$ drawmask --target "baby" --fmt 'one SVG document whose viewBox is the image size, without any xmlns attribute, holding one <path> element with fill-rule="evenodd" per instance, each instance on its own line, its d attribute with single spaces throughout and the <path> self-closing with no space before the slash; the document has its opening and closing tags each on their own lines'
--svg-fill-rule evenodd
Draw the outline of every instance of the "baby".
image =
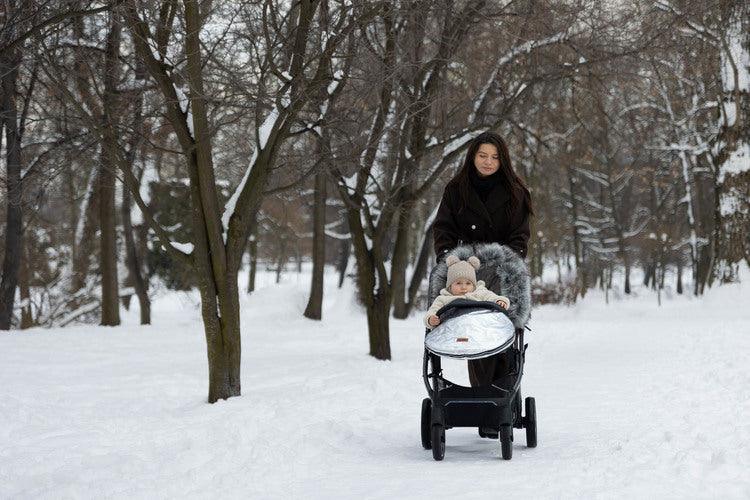
<svg viewBox="0 0 750 500">
<path fill-rule="evenodd" d="M 453 255 L 449 255 L 446 259 L 448 270 L 446 284 L 446 288 L 442 289 L 428 310 L 425 320 L 426 326 L 431 329 L 439 324 L 441 319 L 435 313 L 441 308 L 455 299 L 462 298 L 479 301 L 491 301 L 496 303 L 507 310 L 510 304 L 508 297 L 498 295 L 487 289 L 483 281 L 477 282 L 475 271 L 480 265 L 479 259 L 474 256 L 469 257 L 466 262 Z"/>
</svg>

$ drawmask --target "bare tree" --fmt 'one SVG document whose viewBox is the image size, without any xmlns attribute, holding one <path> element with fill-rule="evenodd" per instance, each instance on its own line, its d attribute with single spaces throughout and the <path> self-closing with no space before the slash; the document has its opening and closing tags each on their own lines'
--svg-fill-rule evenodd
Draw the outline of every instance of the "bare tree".
<svg viewBox="0 0 750 500">
<path fill-rule="evenodd" d="M 750 244 L 747 233 L 750 192 L 750 106 L 750 18 L 750 8 L 744 2 L 725 2 L 704 4 L 682 1 L 657 0 L 655 4 L 659 9 L 674 17 L 682 27 L 685 36 L 697 38 L 712 47 L 720 62 L 713 79 L 720 84 L 718 99 L 720 112 L 717 135 L 712 140 L 711 154 L 715 171 L 715 206 L 713 275 L 726 282 L 736 279 L 737 262 L 744 260 L 750 263 Z"/>
<path fill-rule="evenodd" d="M 166 2 L 161 5 L 162 16 L 149 22 L 134 1 L 126 4 L 125 15 L 138 56 L 155 82 L 165 101 L 166 115 L 178 140 L 189 176 L 193 235 L 194 239 L 189 248 L 172 243 L 168 234 L 155 220 L 137 193 L 136 180 L 129 169 L 123 168 L 124 179 L 136 202 L 168 251 L 194 268 L 199 285 L 209 361 L 209 403 L 240 394 L 240 331 L 237 275 L 253 218 L 260 205 L 262 194 L 281 147 L 302 110 L 316 94 L 315 89 L 329 84 L 330 77 L 325 70 L 340 43 L 352 28 L 349 18 L 352 8 L 342 4 L 335 9 L 336 23 L 321 50 L 308 50 L 311 28 L 325 5 L 317 1 L 294 3 L 287 12 L 269 1 L 262 4 L 267 52 L 260 57 L 267 79 L 274 73 L 276 82 L 275 101 L 270 111 L 255 130 L 255 151 L 243 178 L 222 212 L 217 193 L 209 119 L 209 98 L 205 84 L 205 51 L 202 46 L 201 31 L 209 13 L 201 10 L 197 1 L 185 0 L 181 11 L 176 3 Z M 167 48 L 172 36 L 172 21 L 175 17 L 185 22 L 184 49 L 186 59 L 184 68 L 177 68 L 169 63 Z M 248 103 L 260 110 L 259 102 Z M 182 90 L 182 82 L 186 82 L 187 90 Z"/>
</svg>

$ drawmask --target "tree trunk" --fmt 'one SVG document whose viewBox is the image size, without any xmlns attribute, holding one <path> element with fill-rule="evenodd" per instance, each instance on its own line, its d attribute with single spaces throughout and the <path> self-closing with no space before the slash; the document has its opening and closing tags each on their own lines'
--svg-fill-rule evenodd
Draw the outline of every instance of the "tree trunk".
<svg viewBox="0 0 750 500">
<path fill-rule="evenodd" d="M 433 230 L 433 225 L 430 225 L 424 236 L 417 260 L 411 279 L 410 285 L 408 291 L 408 299 L 406 305 L 406 318 L 408 316 L 415 305 L 416 297 L 422 282 L 426 274 L 432 250 Z"/>
<path fill-rule="evenodd" d="M 137 247 L 133 228 L 130 215 L 131 205 L 131 197 L 128 189 L 123 189 L 122 214 L 123 229 L 126 249 L 126 264 L 128 268 L 131 281 L 139 301 L 140 313 L 140 325 L 150 324 L 150 299 L 148 295 L 148 283 L 144 276 L 142 260 Z"/>
<path fill-rule="evenodd" d="M 325 213 L 327 196 L 326 189 L 326 176 L 322 173 L 318 173 L 315 178 L 314 212 L 313 223 L 314 227 L 313 232 L 313 269 L 312 273 L 310 297 L 304 313 L 305 317 L 318 320 L 322 318 L 322 308 L 324 277 L 325 255 Z"/>
<path fill-rule="evenodd" d="M 247 289 L 248 294 L 252 293 L 255 289 L 256 276 L 257 268 L 257 239 L 253 234 L 250 238 L 249 245 L 250 262 L 249 275 Z"/>
<path fill-rule="evenodd" d="M 407 299 L 403 307 L 403 310 L 397 311 L 395 307 L 393 316 L 398 319 L 406 319 L 414 308 L 417 294 L 427 271 L 431 249 L 433 225 L 430 224 L 423 237 L 413 270 L 407 293 Z"/>
<path fill-rule="evenodd" d="M 652 273 L 653 266 L 652 262 L 647 262 L 644 267 L 643 284 L 644 287 L 648 288 L 650 281 Z M 653 258 L 652 254 L 649 254 L 649 259 L 653 262 Z"/>
<path fill-rule="evenodd" d="M 373 247 L 369 248 L 358 210 L 349 208 L 347 214 L 357 268 L 357 283 L 358 297 L 365 306 L 368 320 L 368 333 L 370 350 L 369 354 L 377 359 L 386 360 L 390 359 L 389 321 L 392 304 L 392 291 L 389 286 L 387 274 L 383 262 L 383 257 L 379 250 L 378 238 L 373 238 Z"/>
<path fill-rule="evenodd" d="M 693 278 L 693 292 L 695 296 L 702 295 L 711 275 L 713 244 L 711 243 L 699 248 L 698 255 L 699 255 L 696 266 L 696 274 Z"/>
<path fill-rule="evenodd" d="M 676 290 L 679 295 L 683 294 L 683 266 L 681 262 L 678 262 L 677 267 L 677 279 Z"/>
<path fill-rule="evenodd" d="M 719 206 L 721 230 L 719 234 L 720 240 L 717 250 L 714 270 L 716 277 L 723 282 L 737 280 L 737 263 L 744 260 L 750 263 L 750 237 L 747 230 L 750 225 L 750 162 L 748 158 L 750 151 L 750 92 L 746 86 L 750 76 L 750 6 L 745 2 L 729 2 L 724 13 L 724 23 L 720 49 L 722 93 L 720 130 L 717 143 L 717 188 L 720 194 Z"/>
<path fill-rule="evenodd" d="M 71 271 L 71 281 L 68 289 L 71 295 L 84 287 L 89 270 L 91 257 L 94 252 L 94 246 L 96 241 L 95 234 L 98 222 L 99 204 L 99 166 L 92 166 L 84 197 L 80 207 L 73 237 Z"/>
<path fill-rule="evenodd" d="M 115 192 L 115 174 L 117 139 L 114 131 L 117 125 L 117 104 L 116 89 L 119 74 L 120 24 L 113 10 L 111 14 L 111 25 L 107 40 L 105 59 L 104 92 L 104 131 L 99 179 L 100 183 L 100 201 L 99 205 L 100 223 L 100 266 L 102 278 L 101 289 L 101 325 L 108 326 L 120 325 L 119 307 L 116 233 Z"/>
<path fill-rule="evenodd" d="M 624 293 L 629 295 L 631 292 L 631 285 L 630 281 L 631 267 L 629 258 L 625 253 L 624 262 L 624 274 L 625 272 Z"/>
<path fill-rule="evenodd" d="M 149 283 L 144 271 L 144 263 L 146 252 L 140 250 L 145 246 L 136 242 L 136 231 L 133 227 L 131 218 L 132 196 L 129 190 L 123 185 L 122 202 L 122 220 L 126 251 L 126 263 L 130 285 L 134 287 L 139 302 L 140 314 L 140 324 L 150 324 L 150 299 L 148 295 Z M 133 132 L 127 155 L 127 161 L 132 170 L 142 141 L 143 133 L 143 124 L 142 109 L 144 96 L 141 91 L 132 106 L 134 111 L 132 116 L 131 125 Z M 136 69 L 136 77 L 137 81 L 144 81 L 146 76 L 142 74 L 143 69 Z M 142 168 L 137 176 L 139 184 L 143 183 L 144 172 Z M 146 184 L 145 189 L 150 191 L 150 186 Z"/>
<path fill-rule="evenodd" d="M 30 298 L 30 273 L 28 244 L 25 236 L 22 240 L 22 254 L 19 272 L 19 288 L 21 304 L 21 316 L 20 329 L 26 329 L 33 326 L 33 319 Z"/>
<path fill-rule="evenodd" d="M 369 301 L 366 306 L 369 336 L 370 355 L 381 360 L 391 360 L 391 354 L 389 336 L 389 320 L 391 305 L 390 291 L 381 289 L 368 295 Z"/>
<path fill-rule="evenodd" d="M 406 300 L 406 271 L 409 260 L 409 246 L 408 242 L 410 233 L 411 213 L 414 207 L 414 202 L 408 202 L 399 212 L 397 229 L 391 265 L 391 287 L 393 299 L 393 317 L 400 319 L 405 319 L 408 315 Z"/>
<path fill-rule="evenodd" d="M 21 255 L 22 223 L 21 201 L 22 197 L 21 158 L 21 139 L 18 128 L 18 115 L 16 98 L 18 73 L 22 55 L 16 50 L 0 52 L 0 75 L 2 90 L 0 101 L 0 122 L 5 127 L 7 180 L 5 245 L 2 272 L 2 279 L 0 283 L 0 330 L 9 330 L 11 326 Z"/>
<path fill-rule="evenodd" d="M 236 286 L 231 290 L 232 280 L 237 281 L 237 274 L 228 273 L 226 282 L 219 284 L 205 282 L 211 280 L 210 268 L 202 270 L 209 273 L 203 276 L 200 287 L 202 314 L 207 345 L 207 349 L 209 373 L 209 389 L 208 402 L 213 403 L 221 399 L 227 399 L 241 394 L 240 373 L 240 333 L 238 291 Z M 220 295 L 229 298 L 219 305 L 218 296 L 215 290 L 217 285 L 224 287 Z M 195 270 L 200 273 L 199 269 Z"/>
<path fill-rule="evenodd" d="M 247 278 L 247 293 L 251 293 L 255 291 L 255 276 L 257 272 L 258 268 L 258 240 L 255 239 L 255 235 L 251 235 L 249 244 L 250 246 L 249 250 L 250 258 L 250 272 Z"/>
<path fill-rule="evenodd" d="M 346 276 L 346 271 L 348 267 L 349 260 L 351 252 L 351 240 L 341 240 L 340 247 L 339 257 L 337 266 L 339 275 L 338 282 L 338 289 L 342 288 L 344 280 Z"/>
<path fill-rule="evenodd" d="M 281 238 L 276 270 L 275 277 L 275 282 L 276 284 L 280 283 L 281 273 L 282 275 L 283 268 L 287 260 L 287 239 L 284 235 Z"/>
</svg>

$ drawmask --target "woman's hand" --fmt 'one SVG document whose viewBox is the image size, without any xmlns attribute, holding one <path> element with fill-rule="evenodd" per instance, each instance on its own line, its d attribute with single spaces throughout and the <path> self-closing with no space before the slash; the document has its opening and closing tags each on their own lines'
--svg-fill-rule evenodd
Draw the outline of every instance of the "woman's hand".
<svg viewBox="0 0 750 500">
<path fill-rule="evenodd" d="M 429 325 L 434 327 L 440 324 L 440 320 L 438 316 L 434 315 L 433 315 L 429 317 L 428 320 Z"/>
<path fill-rule="evenodd" d="M 502 307 L 502 308 L 507 310 L 509 306 L 509 302 L 503 299 L 501 299 L 496 301 L 496 303 Z"/>
</svg>

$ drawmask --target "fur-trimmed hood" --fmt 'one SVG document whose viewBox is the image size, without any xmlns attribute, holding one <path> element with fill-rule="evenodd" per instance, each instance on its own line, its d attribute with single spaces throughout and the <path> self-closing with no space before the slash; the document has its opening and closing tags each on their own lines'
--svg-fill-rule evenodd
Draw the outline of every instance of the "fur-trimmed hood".
<svg viewBox="0 0 750 500">
<path fill-rule="evenodd" d="M 488 289 L 498 294 L 508 297 L 511 304 L 507 314 L 516 328 L 523 328 L 530 318 L 531 306 L 531 296 L 530 275 L 526 264 L 518 254 L 506 246 L 495 243 L 480 244 L 459 246 L 448 252 L 448 255 L 454 255 L 464 260 L 473 255 L 477 256 L 481 262 L 481 266 L 476 272 L 478 280 L 482 279 Z M 440 262 L 432 270 L 429 281 L 429 300 L 431 304 L 446 285 L 447 269 L 445 262 Z"/>
</svg>

